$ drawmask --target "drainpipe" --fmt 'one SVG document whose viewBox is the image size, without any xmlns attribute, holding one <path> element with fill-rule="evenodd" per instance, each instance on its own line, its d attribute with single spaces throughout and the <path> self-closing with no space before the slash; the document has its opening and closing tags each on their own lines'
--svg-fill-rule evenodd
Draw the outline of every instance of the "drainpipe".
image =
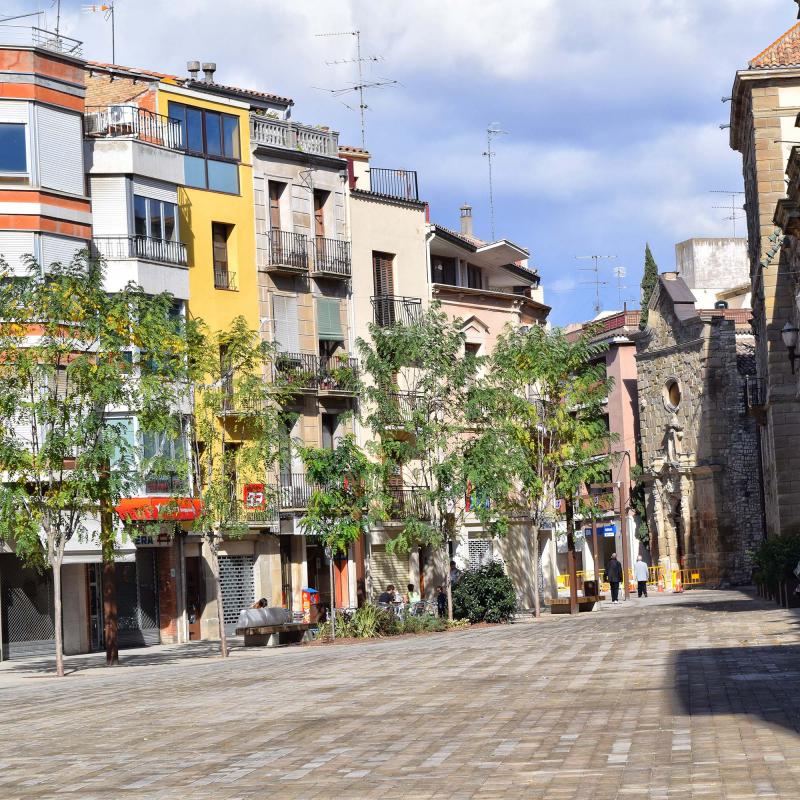
<svg viewBox="0 0 800 800">
<path fill-rule="evenodd" d="M 430 245 L 435 235 L 435 231 L 432 225 L 429 225 L 426 232 L 425 241 L 425 257 L 426 279 L 426 284 L 428 291 L 428 297 L 429 305 L 433 298 L 433 294 L 431 272 L 431 258 Z"/>
</svg>

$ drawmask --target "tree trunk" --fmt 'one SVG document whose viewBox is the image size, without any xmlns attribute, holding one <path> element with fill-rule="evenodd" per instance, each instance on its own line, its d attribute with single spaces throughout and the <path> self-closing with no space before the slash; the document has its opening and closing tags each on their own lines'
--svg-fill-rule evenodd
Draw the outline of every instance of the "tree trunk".
<svg viewBox="0 0 800 800">
<path fill-rule="evenodd" d="M 118 631 L 118 610 L 116 586 L 116 573 L 114 557 L 114 539 L 113 520 L 109 510 L 105 509 L 101 513 L 101 535 L 103 566 L 102 579 L 104 626 L 104 638 L 106 654 L 106 666 L 117 666 L 119 662 Z"/>
<path fill-rule="evenodd" d="M 220 642 L 220 654 L 224 659 L 229 655 L 227 639 L 225 628 L 223 605 L 218 552 L 218 539 L 217 532 L 213 532 L 211 536 L 210 546 L 211 556 L 211 567 L 214 580 Z"/>
<path fill-rule="evenodd" d="M 578 614 L 576 562 L 574 534 L 574 519 L 573 498 L 571 494 L 566 498 L 566 517 L 568 557 L 568 571 L 570 582 L 570 614 Z"/>
<path fill-rule="evenodd" d="M 447 605 L 448 620 L 452 622 L 454 618 L 453 615 L 453 609 L 452 588 L 450 572 L 450 555 L 447 541 L 445 544 L 445 553 L 446 557 L 445 561 L 446 567 L 446 583 Z"/>
<path fill-rule="evenodd" d="M 537 619 L 541 616 L 540 601 L 539 570 L 539 555 L 538 551 L 539 539 L 538 525 L 533 524 L 533 552 L 532 556 L 533 578 L 534 602 L 534 615 Z"/>
<path fill-rule="evenodd" d="M 58 677 L 64 677 L 63 644 L 62 628 L 63 616 L 61 590 L 61 572 L 63 557 L 63 546 L 60 548 L 56 548 L 53 554 L 53 562 L 51 565 L 53 572 L 54 610 L 54 630 L 56 662 L 56 673 Z"/>
<path fill-rule="evenodd" d="M 594 569 L 594 579 L 597 585 L 597 591 L 599 595 L 600 580 L 599 545 L 597 531 L 597 525 L 594 510 L 592 510 L 591 524 L 592 528 L 593 549 Z"/>
<path fill-rule="evenodd" d="M 102 577 L 104 628 L 104 638 L 106 654 L 106 666 L 116 666 L 119 662 L 118 641 L 118 610 L 116 588 L 116 573 L 115 564 L 112 553 L 111 559 L 107 559 L 104 552 Z"/>
</svg>

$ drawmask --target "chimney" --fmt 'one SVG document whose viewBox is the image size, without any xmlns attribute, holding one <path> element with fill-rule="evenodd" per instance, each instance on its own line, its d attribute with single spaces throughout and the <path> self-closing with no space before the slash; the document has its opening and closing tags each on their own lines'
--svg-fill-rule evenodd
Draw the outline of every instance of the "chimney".
<svg viewBox="0 0 800 800">
<path fill-rule="evenodd" d="M 471 237 L 473 236 L 473 227 L 472 208 L 469 204 L 465 203 L 460 207 L 460 234 Z"/>
<path fill-rule="evenodd" d="M 198 79 L 198 75 L 200 70 L 200 62 L 196 60 L 192 61 L 188 61 L 186 67 L 187 65 L 187 70 L 190 74 L 192 80 L 195 81 Z"/>
<path fill-rule="evenodd" d="M 216 63 L 212 62 L 203 62 L 202 67 L 204 74 L 204 81 L 207 83 L 214 83 L 214 74 L 216 70 Z"/>
</svg>

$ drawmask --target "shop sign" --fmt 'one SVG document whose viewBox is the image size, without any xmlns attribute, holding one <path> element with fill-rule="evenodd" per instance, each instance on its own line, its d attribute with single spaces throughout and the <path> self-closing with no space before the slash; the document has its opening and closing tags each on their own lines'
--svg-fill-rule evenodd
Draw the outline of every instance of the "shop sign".
<svg viewBox="0 0 800 800">
<path fill-rule="evenodd" d="M 244 485 L 243 492 L 243 502 L 246 511 L 261 511 L 266 510 L 266 486 L 262 483 L 252 483 Z"/>
<path fill-rule="evenodd" d="M 202 501 L 191 498 L 157 497 L 140 497 L 136 498 L 124 498 L 115 507 L 115 511 L 122 520 L 128 522 L 188 521 L 195 520 L 202 511 Z"/>
</svg>

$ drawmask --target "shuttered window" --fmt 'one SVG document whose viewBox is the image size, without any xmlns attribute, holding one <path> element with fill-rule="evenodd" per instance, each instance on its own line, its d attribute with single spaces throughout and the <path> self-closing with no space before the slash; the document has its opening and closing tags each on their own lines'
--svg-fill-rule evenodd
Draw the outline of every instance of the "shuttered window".
<svg viewBox="0 0 800 800">
<path fill-rule="evenodd" d="M 291 296 L 273 295 L 273 313 L 275 340 L 280 351 L 285 352 L 299 352 L 299 343 L 297 297 Z"/>
<path fill-rule="evenodd" d="M 403 592 L 410 581 L 409 555 L 399 555 L 387 552 L 384 545 L 373 545 L 370 559 L 372 590 L 376 599 L 386 588 L 389 584 L 393 584 L 397 589 Z"/>
<path fill-rule="evenodd" d="M 82 125 L 81 116 L 43 106 L 37 106 L 39 165 L 41 187 L 51 188 L 80 195 L 84 194 L 84 183 Z"/>
<path fill-rule="evenodd" d="M 372 257 L 373 261 L 374 289 L 375 296 L 385 296 L 394 294 L 393 283 L 393 262 L 394 256 L 390 254 L 373 251 Z"/>
<path fill-rule="evenodd" d="M 340 307 L 340 303 L 338 299 L 319 297 L 317 300 L 317 313 L 318 335 L 319 340 L 328 341 L 342 341 L 344 337 L 341 322 Z"/>
</svg>

